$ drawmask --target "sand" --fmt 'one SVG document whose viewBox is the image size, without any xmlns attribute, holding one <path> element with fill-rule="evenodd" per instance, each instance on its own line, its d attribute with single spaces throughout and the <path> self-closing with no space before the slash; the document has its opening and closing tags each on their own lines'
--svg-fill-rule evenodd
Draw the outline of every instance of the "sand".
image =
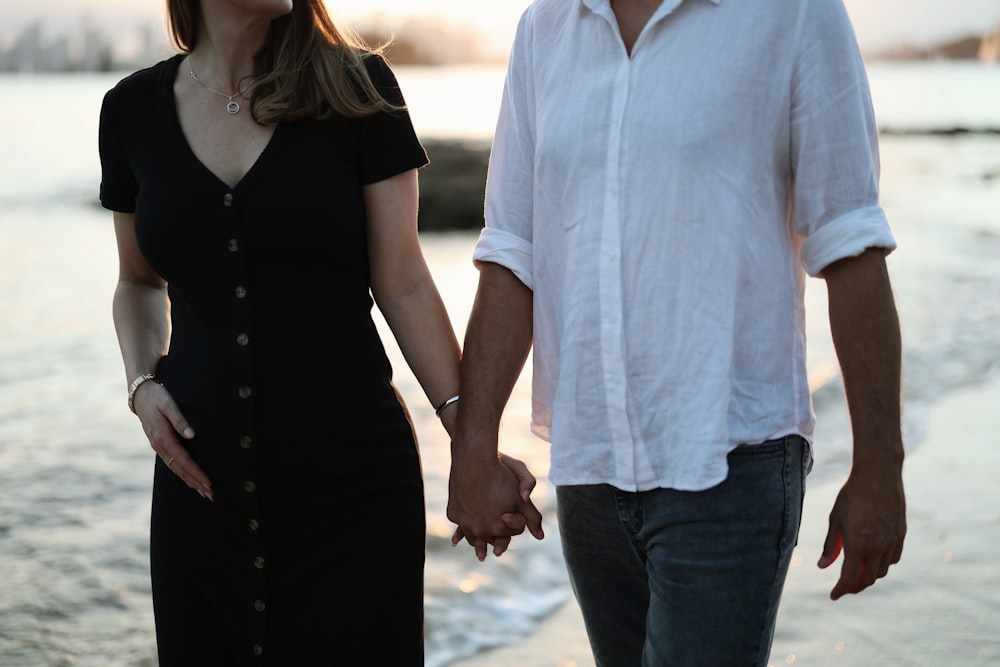
<svg viewBox="0 0 1000 667">
<path fill-rule="evenodd" d="M 770 663 L 811 667 L 883 665 L 897 667 L 969 665 L 973 666 L 1000 665 L 1000 569 L 994 549 L 1000 545 L 1000 382 L 956 392 L 930 410 L 926 440 L 909 454 L 903 471 L 908 501 L 908 535 L 902 561 L 871 590 L 833 602 L 827 596 L 836 579 L 839 562 L 826 571 L 815 567 L 826 531 L 826 518 L 841 482 L 817 484 L 808 488 L 800 540 L 787 582 Z M 571 600 L 522 642 L 454 663 L 455 667 L 594 667 L 577 605 Z"/>
</svg>

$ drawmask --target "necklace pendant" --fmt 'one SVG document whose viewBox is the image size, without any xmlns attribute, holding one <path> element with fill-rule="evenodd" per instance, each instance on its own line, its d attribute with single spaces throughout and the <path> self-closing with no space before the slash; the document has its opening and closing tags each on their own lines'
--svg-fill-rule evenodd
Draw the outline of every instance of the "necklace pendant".
<svg viewBox="0 0 1000 667">
<path fill-rule="evenodd" d="M 230 115 L 234 115 L 238 113 L 241 109 L 240 104 L 231 97 L 230 97 L 226 105 L 226 110 Z"/>
</svg>

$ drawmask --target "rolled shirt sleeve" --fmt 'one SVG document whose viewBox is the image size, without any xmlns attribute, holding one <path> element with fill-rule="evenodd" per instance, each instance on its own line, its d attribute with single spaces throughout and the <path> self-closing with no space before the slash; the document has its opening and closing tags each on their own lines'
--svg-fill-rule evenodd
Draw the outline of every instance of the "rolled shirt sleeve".
<svg viewBox="0 0 1000 667">
<path fill-rule="evenodd" d="M 532 250 L 531 243 L 511 233 L 494 228 L 486 227 L 481 233 L 473 253 L 473 258 L 476 263 L 485 262 L 492 262 L 506 267 L 523 283 L 530 289 L 533 289 Z"/>
<path fill-rule="evenodd" d="M 798 55 L 792 84 L 791 127 L 791 161 L 794 180 L 794 227 L 804 239 L 801 249 L 802 264 L 809 275 L 818 276 L 824 267 L 837 260 L 860 254 L 869 248 L 880 247 L 890 251 L 897 247 L 887 219 L 879 204 L 879 173 L 878 132 L 863 61 L 854 32 L 842 3 L 819 0 L 809 0 L 799 25 L 796 46 Z M 842 53 L 843 57 L 831 58 L 829 53 Z"/>
<path fill-rule="evenodd" d="M 493 262 L 509 268 L 527 287 L 534 289 L 533 229 L 535 176 L 534 171 L 534 102 L 530 76 L 531 64 L 527 19 L 530 9 L 521 16 L 505 80 L 498 119 L 492 147 L 486 187 L 485 208 L 485 227 L 475 248 L 473 258 L 475 262 Z"/>
</svg>

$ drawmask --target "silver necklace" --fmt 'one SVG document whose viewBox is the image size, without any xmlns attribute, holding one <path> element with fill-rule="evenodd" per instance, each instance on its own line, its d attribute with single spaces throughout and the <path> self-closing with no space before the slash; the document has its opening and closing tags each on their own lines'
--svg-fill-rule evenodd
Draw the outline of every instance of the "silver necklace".
<svg viewBox="0 0 1000 667">
<path fill-rule="evenodd" d="M 235 97 L 243 97 L 244 89 L 238 89 L 234 94 L 227 94 L 210 87 L 201 80 L 194 71 L 189 56 L 187 60 L 189 67 L 190 77 L 202 86 L 209 91 L 227 99 L 226 110 L 230 115 L 236 115 L 241 109 L 240 103 L 236 101 Z"/>
</svg>

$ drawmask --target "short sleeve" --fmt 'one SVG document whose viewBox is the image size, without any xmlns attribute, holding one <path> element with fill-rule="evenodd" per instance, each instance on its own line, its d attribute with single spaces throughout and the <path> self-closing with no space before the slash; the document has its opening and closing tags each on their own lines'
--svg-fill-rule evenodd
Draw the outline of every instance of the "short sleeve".
<svg viewBox="0 0 1000 667">
<path fill-rule="evenodd" d="M 428 164 L 428 157 L 415 132 L 408 111 L 380 112 L 364 118 L 361 125 L 360 166 L 361 183 L 370 184 Z M 398 106 L 403 106 L 405 101 L 395 76 L 383 58 L 377 55 L 369 55 L 365 61 L 374 85 L 387 101 Z"/>
<path fill-rule="evenodd" d="M 794 229 L 803 237 L 802 260 L 807 273 L 818 275 L 824 267 L 839 259 L 860 254 L 870 247 L 895 248 L 895 241 L 879 202 L 879 172 L 878 133 L 863 59 L 842 0 L 808 0 L 798 34 L 795 71 L 792 92 L 791 129 L 792 142 L 791 155 L 794 177 Z"/>
<path fill-rule="evenodd" d="M 121 88 L 115 88 L 105 94 L 100 114 L 98 139 L 101 168 L 101 180 L 99 194 L 101 205 L 109 210 L 130 213 L 135 212 L 135 202 L 138 191 L 138 185 L 132 170 L 123 138 L 125 127 L 121 120 L 123 100 Z"/>
</svg>

